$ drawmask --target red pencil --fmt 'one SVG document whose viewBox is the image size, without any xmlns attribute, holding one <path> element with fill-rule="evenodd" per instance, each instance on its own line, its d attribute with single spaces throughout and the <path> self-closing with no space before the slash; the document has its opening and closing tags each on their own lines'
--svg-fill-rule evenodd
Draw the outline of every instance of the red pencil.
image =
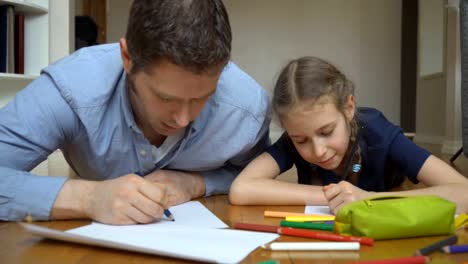
<svg viewBox="0 0 468 264">
<path fill-rule="evenodd" d="M 372 246 L 374 241 L 372 238 L 362 237 L 344 236 L 331 233 L 327 232 L 310 230 L 301 229 L 286 227 L 282 227 L 267 225 L 256 224 L 240 223 L 235 223 L 233 228 L 239 229 L 255 231 L 275 233 L 287 235 L 291 236 L 312 238 L 322 240 L 332 241 L 351 242 L 358 242 L 362 245 Z"/>
<path fill-rule="evenodd" d="M 332 241 L 349 242 L 358 242 L 362 245 L 372 246 L 374 242 L 372 238 L 362 237 L 345 236 L 326 232 L 320 231 L 302 229 L 286 227 L 281 227 L 278 229 L 278 233 L 281 234 L 293 236 L 313 238 L 316 239 Z"/>
<path fill-rule="evenodd" d="M 372 261 L 361 261 L 349 263 L 350 264 L 425 264 L 429 262 L 431 260 L 427 257 L 423 256 L 411 256 L 413 257 L 408 257 L 393 259 L 376 260 Z"/>
</svg>

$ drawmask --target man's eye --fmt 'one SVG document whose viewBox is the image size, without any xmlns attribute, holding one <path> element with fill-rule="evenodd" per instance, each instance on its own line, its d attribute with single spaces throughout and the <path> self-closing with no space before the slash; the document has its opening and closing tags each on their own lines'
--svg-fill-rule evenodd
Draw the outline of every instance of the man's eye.
<svg viewBox="0 0 468 264">
<path fill-rule="evenodd" d="M 167 97 L 161 96 L 159 96 L 160 99 L 165 102 L 169 102 L 173 100 L 172 99 Z"/>
</svg>

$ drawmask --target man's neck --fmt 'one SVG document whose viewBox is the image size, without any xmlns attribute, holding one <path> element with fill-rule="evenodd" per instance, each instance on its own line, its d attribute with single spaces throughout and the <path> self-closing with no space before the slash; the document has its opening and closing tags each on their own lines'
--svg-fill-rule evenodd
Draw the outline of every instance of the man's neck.
<svg viewBox="0 0 468 264">
<path fill-rule="evenodd" d="M 160 147 L 164 142 L 166 140 L 167 136 L 159 135 L 159 134 L 155 136 L 156 135 L 147 136 L 145 133 L 145 137 L 149 140 L 150 143 L 156 147 Z"/>
</svg>

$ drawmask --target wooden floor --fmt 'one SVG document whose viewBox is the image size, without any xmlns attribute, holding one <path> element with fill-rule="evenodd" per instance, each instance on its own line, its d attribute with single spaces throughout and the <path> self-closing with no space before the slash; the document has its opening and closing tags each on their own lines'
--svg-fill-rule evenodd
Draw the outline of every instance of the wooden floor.
<svg viewBox="0 0 468 264">
<path fill-rule="evenodd" d="M 440 158 L 449 164 L 450 164 L 450 158 L 453 156 L 450 154 L 442 154 L 440 150 L 441 150 L 441 146 L 436 144 L 420 144 L 420 146 L 430 151 L 434 155 Z M 453 167 L 463 175 L 468 178 L 468 158 L 462 154 L 454 161 L 454 163 L 450 165 Z M 297 178 L 296 169 L 292 168 L 278 177 L 278 179 L 290 182 L 297 182 Z M 404 183 L 403 189 L 410 189 L 417 186 L 406 180 Z"/>
</svg>

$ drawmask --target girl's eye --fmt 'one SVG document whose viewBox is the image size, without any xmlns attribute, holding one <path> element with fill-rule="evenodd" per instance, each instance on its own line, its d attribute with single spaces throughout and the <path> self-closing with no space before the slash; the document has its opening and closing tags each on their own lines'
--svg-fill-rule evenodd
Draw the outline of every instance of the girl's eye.
<svg viewBox="0 0 468 264">
<path fill-rule="evenodd" d="M 333 132 L 335 130 L 331 130 L 329 131 L 325 131 L 320 134 L 325 137 L 330 136 Z"/>
<path fill-rule="evenodd" d="M 301 139 L 299 140 L 295 140 L 295 143 L 298 144 L 303 144 L 307 142 L 307 140 L 305 139 Z"/>
</svg>

